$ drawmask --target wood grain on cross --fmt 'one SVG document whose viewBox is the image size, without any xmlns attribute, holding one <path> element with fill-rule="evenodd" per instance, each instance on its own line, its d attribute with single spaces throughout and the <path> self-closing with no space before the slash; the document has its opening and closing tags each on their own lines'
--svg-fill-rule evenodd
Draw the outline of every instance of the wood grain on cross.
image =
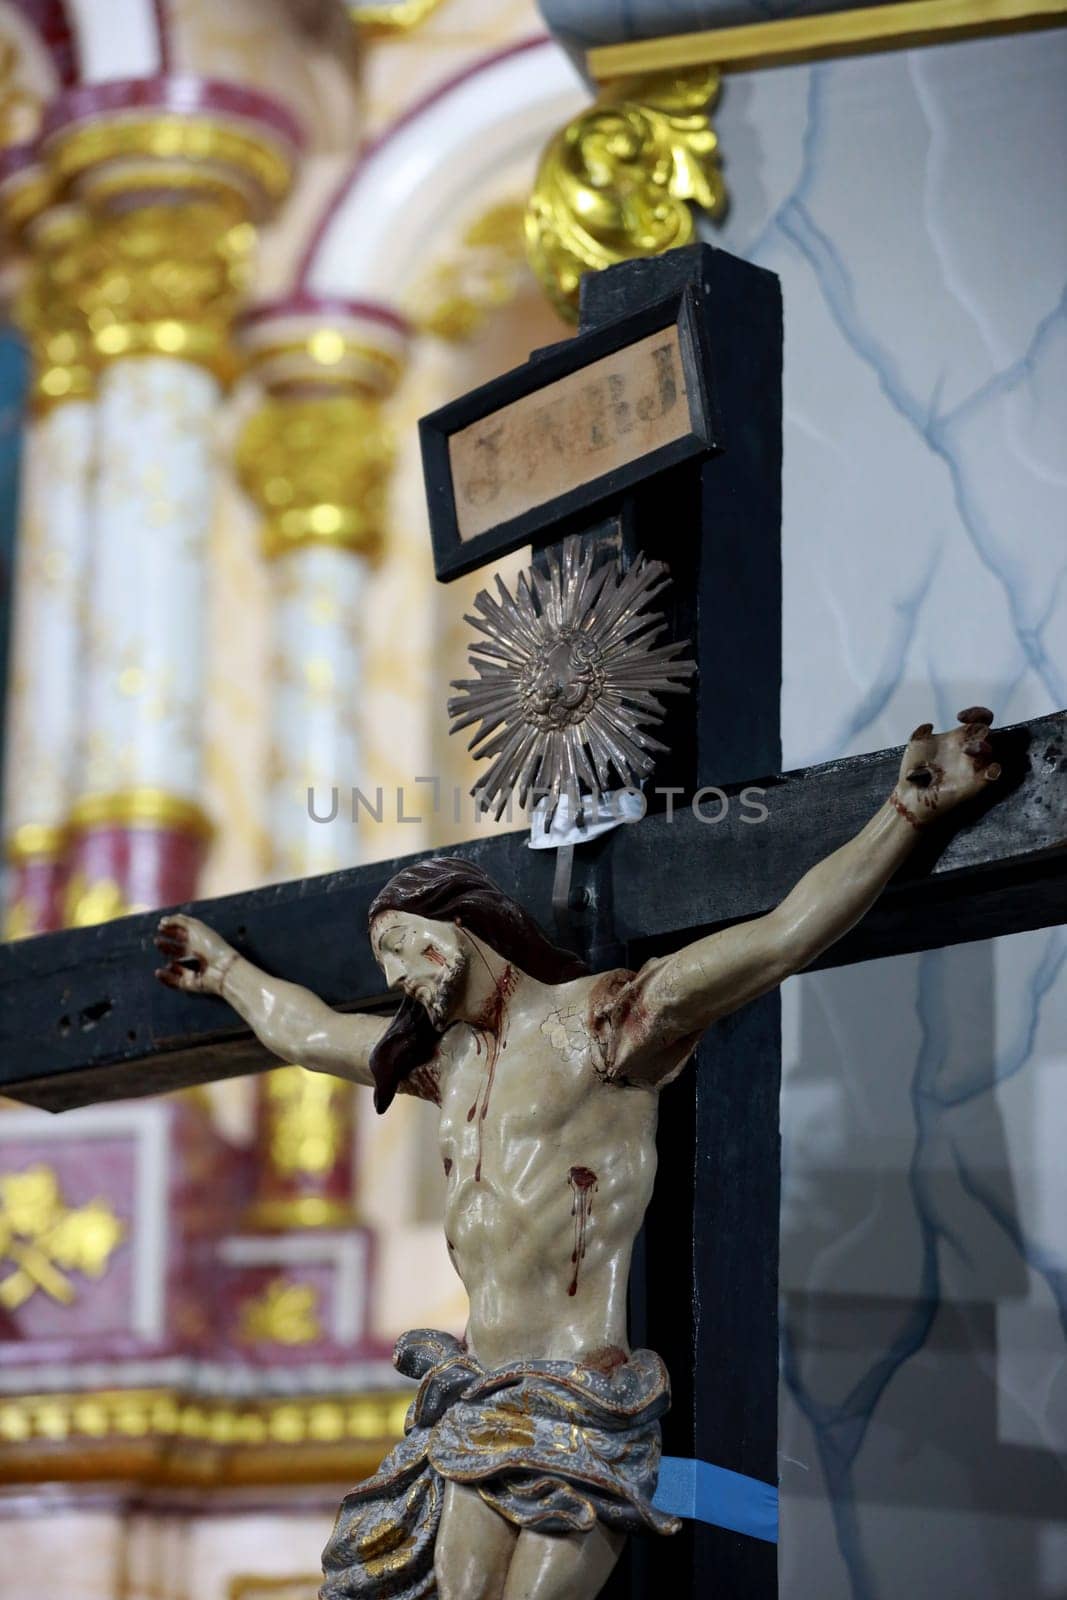
<svg viewBox="0 0 1067 1600">
<path fill-rule="evenodd" d="M 159 913 L 152 912 L 89 928 L 0 945 L 0 1092 L 50 1110 L 170 1090 L 271 1068 L 275 1061 L 223 1002 L 192 1000 L 150 981 L 159 957 L 152 944 Z M 593 948 L 607 948 L 612 937 L 635 955 L 679 944 L 770 910 L 814 862 L 858 831 L 892 787 L 903 751 L 899 747 L 760 780 L 767 819 L 748 823 L 739 804 L 729 804 L 720 823 L 697 821 L 689 804 L 626 827 L 578 852 L 572 892 L 575 922 Z M 1067 913 L 1067 711 L 993 732 L 994 750 L 1005 774 L 987 799 L 932 836 L 857 927 L 819 960 L 824 967 L 1058 924 Z M 402 862 L 392 860 L 204 902 L 189 908 L 259 966 L 308 986 L 340 1010 L 389 1009 L 393 1004 L 365 935 L 369 902 Z M 450 847 L 451 853 L 475 860 L 547 925 L 551 924 L 552 866 L 543 854 L 521 849 L 521 837 L 504 833 Z M 733 801 L 748 784 L 733 784 L 722 790 Z M 709 796 L 703 807 L 713 817 L 723 804 Z M 336 940 L 339 926 L 352 929 L 349 945 Z"/>
</svg>

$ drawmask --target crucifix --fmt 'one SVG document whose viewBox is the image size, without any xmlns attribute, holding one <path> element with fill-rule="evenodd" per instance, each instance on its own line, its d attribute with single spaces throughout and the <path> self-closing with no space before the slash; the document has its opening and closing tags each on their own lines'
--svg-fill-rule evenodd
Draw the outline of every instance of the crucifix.
<svg viewBox="0 0 1067 1600">
<path fill-rule="evenodd" d="M 400 1341 L 404 1370 L 423 1379 L 407 1439 L 378 1480 L 348 1497 L 327 1556 L 327 1596 L 390 1593 L 452 1596 L 584 1600 L 598 1593 L 771 1596 L 776 1592 L 773 1503 L 777 1474 L 778 984 L 789 971 L 1048 925 L 1063 915 L 1065 714 L 992 734 L 983 707 L 967 708 L 957 731 L 918 728 L 905 748 L 778 776 L 781 307 L 772 275 L 701 245 L 587 279 L 581 335 L 428 420 L 423 435 L 439 576 L 453 576 L 525 541 L 540 551 L 577 532 L 634 569 L 645 554 L 668 562 L 674 582 L 670 636 L 694 638 L 696 698 L 673 711 L 650 811 L 642 820 L 574 848 L 569 879 L 512 836 L 481 837 L 444 862 L 423 856 L 219 900 L 163 919 L 146 915 L 0 950 L 2 1090 L 49 1109 L 171 1088 L 270 1066 L 268 1051 L 372 1085 L 382 1109 L 397 1090 L 440 1105 L 449 1248 L 472 1299 L 466 1342 L 422 1330 Z M 575 684 L 556 661 L 534 686 L 550 724 Z M 627 1531 L 669 1532 L 675 1511 L 688 1515 L 684 1533 L 632 1542 L 627 1568 L 614 1565 Z M 652 1501 L 661 1414 L 671 1493 Z M 167 989 L 150 981 L 154 938 L 163 940 Z M 405 997 L 393 1026 L 381 1014 L 395 986 Z M 530 772 L 520 744 L 498 749 Z M 555 919 L 566 953 L 539 930 Z M 696 801 L 714 793 L 714 826 Z M 664 1362 L 674 1402 L 664 1416 Z"/>
</svg>

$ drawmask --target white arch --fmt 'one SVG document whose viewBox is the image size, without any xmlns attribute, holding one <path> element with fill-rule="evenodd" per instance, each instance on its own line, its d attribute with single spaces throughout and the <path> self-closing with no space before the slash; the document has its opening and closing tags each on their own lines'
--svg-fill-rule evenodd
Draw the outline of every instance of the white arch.
<svg viewBox="0 0 1067 1600">
<path fill-rule="evenodd" d="M 553 38 L 544 37 L 523 42 L 481 60 L 419 102 L 362 153 L 321 218 L 302 263 L 297 288 L 305 293 L 399 307 L 405 288 L 425 264 L 424 245 L 495 175 L 526 158 L 533 160 L 550 135 L 590 102 L 590 93 L 571 61 Z"/>
</svg>

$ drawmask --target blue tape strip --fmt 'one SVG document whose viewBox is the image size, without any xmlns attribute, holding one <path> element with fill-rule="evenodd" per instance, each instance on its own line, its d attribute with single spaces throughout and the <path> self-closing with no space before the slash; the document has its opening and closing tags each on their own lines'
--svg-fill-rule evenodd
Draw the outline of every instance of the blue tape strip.
<svg viewBox="0 0 1067 1600">
<path fill-rule="evenodd" d="M 655 1508 L 666 1513 L 719 1526 L 774 1543 L 778 1541 L 778 1491 L 774 1485 L 699 1460 L 665 1457 L 661 1461 L 658 1487 L 652 1503 Z"/>
</svg>

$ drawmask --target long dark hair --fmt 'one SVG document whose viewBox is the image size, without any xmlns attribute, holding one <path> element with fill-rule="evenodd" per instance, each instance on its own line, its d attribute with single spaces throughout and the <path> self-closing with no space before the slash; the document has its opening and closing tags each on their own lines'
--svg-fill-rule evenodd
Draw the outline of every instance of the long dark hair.
<svg viewBox="0 0 1067 1600">
<path fill-rule="evenodd" d="M 369 907 L 369 924 L 382 911 L 406 912 L 430 919 L 460 924 L 520 970 L 546 984 L 563 983 L 587 974 L 588 968 L 578 957 L 554 945 L 526 910 L 500 888 L 474 862 L 452 857 L 434 857 L 405 866 L 388 881 Z M 374 1104 L 379 1113 L 386 1111 L 403 1079 L 433 1056 L 440 1035 L 420 1001 L 406 995 L 388 1029 L 373 1050 L 369 1063 L 375 1081 Z"/>
</svg>

